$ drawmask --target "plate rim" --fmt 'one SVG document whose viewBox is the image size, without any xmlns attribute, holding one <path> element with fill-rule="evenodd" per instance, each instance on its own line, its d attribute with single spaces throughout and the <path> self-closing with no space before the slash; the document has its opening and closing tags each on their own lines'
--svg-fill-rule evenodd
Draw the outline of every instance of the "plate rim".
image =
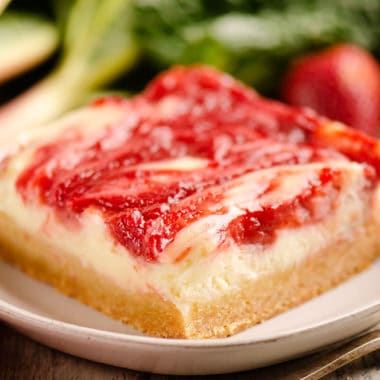
<svg viewBox="0 0 380 380">
<path fill-rule="evenodd" d="M 97 339 L 111 339 L 118 342 L 131 344 L 157 346 L 169 348 L 204 349 L 224 350 L 227 348 L 238 348 L 245 346 L 264 344 L 286 339 L 295 335 L 309 333 L 329 325 L 335 324 L 353 318 L 360 318 L 364 315 L 368 316 L 375 314 L 380 313 L 380 299 L 369 303 L 364 306 L 356 308 L 340 317 L 331 317 L 323 321 L 314 324 L 310 327 L 303 327 L 294 329 L 289 332 L 278 333 L 272 336 L 265 338 L 246 337 L 238 341 L 227 341 L 228 338 L 200 339 L 179 339 L 163 338 L 148 336 L 143 336 L 111 331 L 84 326 L 44 316 L 27 310 L 2 299 L 0 299 L 0 319 L 6 323 L 10 323 L 2 317 L 5 314 L 16 320 L 40 326 L 47 327 L 51 330 L 60 329 L 62 334 L 68 334 L 83 335 Z"/>
</svg>

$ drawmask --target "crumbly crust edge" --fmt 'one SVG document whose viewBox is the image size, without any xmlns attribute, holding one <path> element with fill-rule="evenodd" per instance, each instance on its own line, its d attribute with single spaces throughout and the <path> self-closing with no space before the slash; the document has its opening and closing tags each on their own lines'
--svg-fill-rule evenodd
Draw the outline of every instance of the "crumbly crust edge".
<svg viewBox="0 0 380 380">
<path fill-rule="evenodd" d="M 237 288 L 210 302 L 202 302 L 192 303 L 185 314 L 172 302 L 153 291 L 135 292 L 121 288 L 110 279 L 88 267 L 84 268 L 77 257 L 62 252 L 59 248 L 21 230 L 5 215 L 0 213 L 0 258 L 12 263 L 31 276 L 53 286 L 63 293 L 76 299 L 118 320 L 125 322 L 150 335 L 171 338 L 213 338 L 229 336 L 281 313 L 336 286 L 367 267 L 379 256 L 377 240 L 374 221 L 368 222 L 363 233 L 354 240 L 346 241 L 336 241 L 326 248 L 306 258 L 301 262 L 284 271 L 273 273 L 240 284 Z"/>
</svg>

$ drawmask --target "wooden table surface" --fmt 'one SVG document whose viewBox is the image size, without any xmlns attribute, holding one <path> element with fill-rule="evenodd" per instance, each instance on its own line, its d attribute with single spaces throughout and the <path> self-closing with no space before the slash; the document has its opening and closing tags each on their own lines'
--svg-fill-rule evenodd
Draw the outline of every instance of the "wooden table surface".
<svg viewBox="0 0 380 380">
<path fill-rule="evenodd" d="M 143 373 L 104 365 L 77 358 L 54 350 L 37 343 L 23 336 L 7 326 L 0 324 L 0 380 L 7 380 L 30 380 L 104 380 L 165 380 L 177 380 L 199 379 L 205 377 L 175 376 L 166 376 Z M 267 368 L 231 375 L 210 376 L 209 379 L 238 380 L 257 380 L 295 379 L 299 378 L 303 367 L 316 357 L 310 356 L 305 358 Z M 377 351 L 339 370 L 324 378 L 330 380 L 354 380 L 358 379 L 375 380 L 380 380 L 380 351 Z"/>
</svg>

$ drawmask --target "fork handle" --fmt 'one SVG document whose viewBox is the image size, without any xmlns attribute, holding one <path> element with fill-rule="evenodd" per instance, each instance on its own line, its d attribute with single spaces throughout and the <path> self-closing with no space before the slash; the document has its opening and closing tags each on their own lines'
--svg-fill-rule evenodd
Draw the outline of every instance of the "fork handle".
<svg viewBox="0 0 380 380">
<path fill-rule="evenodd" d="M 380 328 L 367 333 L 350 341 L 342 346 L 324 353 L 318 354 L 316 358 L 312 359 L 312 362 L 300 370 L 295 374 L 297 379 L 302 380 L 317 380 L 357 359 L 377 350 L 380 349 Z"/>
</svg>

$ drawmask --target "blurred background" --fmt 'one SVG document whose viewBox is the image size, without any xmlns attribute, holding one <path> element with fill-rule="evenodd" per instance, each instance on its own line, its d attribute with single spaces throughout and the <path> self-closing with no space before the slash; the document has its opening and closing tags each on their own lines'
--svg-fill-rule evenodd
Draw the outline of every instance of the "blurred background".
<svg viewBox="0 0 380 380">
<path fill-rule="evenodd" d="M 140 91 L 158 72 L 176 64 L 202 63 L 214 66 L 235 76 L 262 94 L 300 106 L 308 106 L 329 117 L 340 120 L 370 134 L 377 134 L 380 117 L 380 73 L 378 63 L 380 56 L 380 0 L 218 0 L 39 0 L 23 0 L 1 1 L 3 12 L 0 17 L 0 124 L 10 126 L 22 123 L 38 124 L 51 120 L 70 109 L 86 103 L 100 94 L 120 94 L 128 96 Z"/>
</svg>

